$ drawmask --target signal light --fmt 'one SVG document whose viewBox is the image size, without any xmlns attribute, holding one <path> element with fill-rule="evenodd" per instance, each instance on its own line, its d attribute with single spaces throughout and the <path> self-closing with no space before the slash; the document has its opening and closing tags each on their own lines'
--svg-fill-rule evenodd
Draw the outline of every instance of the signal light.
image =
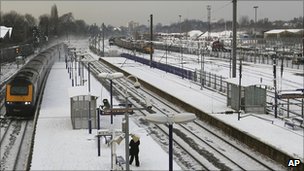
<svg viewBox="0 0 304 171">
<path fill-rule="evenodd" d="M 19 48 L 16 48 L 16 54 L 19 54 Z"/>
</svg>

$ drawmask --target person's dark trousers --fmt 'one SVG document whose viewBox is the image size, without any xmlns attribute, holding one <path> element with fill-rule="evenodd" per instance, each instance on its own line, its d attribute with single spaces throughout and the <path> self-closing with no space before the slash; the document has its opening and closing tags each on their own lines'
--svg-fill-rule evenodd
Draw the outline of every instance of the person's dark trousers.
<svg viewBox="0 0 304 171">
<path fill-rule="evenodd" d="M 141 165 L 139 163 L 139 159 L 138 154 L 134 154 L 136 155 L 131 155 L 130 162 L 131 165 L 133 161 L 134 159 L 135 156 L 135 162 L 136 166 L 137 166 Z"/>
</svg>

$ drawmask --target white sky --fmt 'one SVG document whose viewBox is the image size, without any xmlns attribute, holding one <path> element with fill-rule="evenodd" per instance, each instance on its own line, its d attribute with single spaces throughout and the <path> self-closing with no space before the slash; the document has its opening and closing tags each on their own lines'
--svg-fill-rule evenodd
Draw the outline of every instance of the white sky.
<svg viewBox="0 0 304 171">
<path fill-rule="evenodd" d="M 21 1 L 15 1 L 1 0 L 1 9 L 5 12 L 14 10 L 22 14 L 28 13 L 31 14 L 37 18 L 43 14 L 50 14 L 51 8 L 52 5 L 56 4 L 60 15 L 64 14 L 71 11 L 76 19 L 83 19 L 89 24 L 95 23 L 99 25 L 103 22 L 107 25 L 121 26 L 132 20 L 147 26 L 150 14 L 154 14 L 154 23 L 161 23 L 165 25 L 171 24 L 179 21 L 179 15 L 182 15 L 182 20 L 187 19 L 195 19 L 207 21 L 207 5 L 211 5 L 211 17 L 212 21 L 218 21 L 219 19 L 232 20 L 232 0 L 210 1 L 203 0 L 199 1 L 144 1 L 115 1 L 104 0 L 86 1 L 82 0 L 74 1 L 70 0 L 62 1 L 53 1 L 49 0 L 45 1 L 29 1 L 25 0 Z M 257 19 L 268 18 L 272 21 L 275 20 L 289 20 L 303 15 L 303 2 L 299 1 L 253 1 L 238 1 L 238 18 L 242 16 L 247 16 L 251 19 L 254 19 L 254 11 L 253 6 L 258 6 L 257 15 Z"/>
</svg>

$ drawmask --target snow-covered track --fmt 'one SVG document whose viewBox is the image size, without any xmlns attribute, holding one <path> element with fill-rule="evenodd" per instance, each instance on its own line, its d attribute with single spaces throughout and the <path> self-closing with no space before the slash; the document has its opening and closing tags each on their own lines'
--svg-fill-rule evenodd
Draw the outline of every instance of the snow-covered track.
<svg viewBox="0 0 304 171">
<path fill-rule="evenodd" d="M 1 122 L 12 122 L 11 126 L 7 127 L 1 127 L 1 135 L 2 133 L 2 129 L 9 129 L 7 134 L 4 138 L 3 143 L 0 147 L 1 154 L 0 158 L 1 162 L 1 170 L 29 170 L 30 166 L 32 151 L 34 139 L 35 131 L 35 126 L 37 122 L 39 112 L 44 90 L 50 70 L 49 68 L 46 75 L 43 79 L 43 83 L 42 83 L 40 92 L 38 92 L 37 103 L 35 109 L 34 117 L 27 117 L 29 118 L 11 116 L 13 117 L 8 117 L 5 115 L 1 115 Z M 2 134 L 1 137 L 2 139 Z"/>
<path fill-rule="evenodd" d="M 181 145 L 178 141 L 174 140 L 174 147 L 175 149 L 179 149 L 178 152 L 175 152 L 175 156 L 178 158 L 179 162 L 183 163 L 185 169 L 198 170 L 213 170 L 217 168 L 211 165 L 213 164 L 208 163 L 208 161 L 206 165 L 206 160 L 203 156 L 199 155 L 197 151 L 185 147 L 188 145 L 185 143 Z M 134 106 L 135 107 L 142 108 L 142 107 L 139 103 L 143 101 L 143 99 L 139 100 L 139 96 L 141 97 L 145 97 L 142 93 L 141 95 L 142 90 L 138 90 L 140 91 L 140 95 L 137 94 L 136 90 L 132 89 L 129 89 L 130 95 L 133 97 L 130 97 L 129 102 L 133 104 Z M 119 92 L 119 94 L 124 94 L 124 90 L 125 86 L 130 87 L 132 87 L 132 83 L 130 81 L 126 80 L 116 80 L 114 86 L 115 92 Z M 163 145 L 168 143 L 168 128 L 164 125 L 157 125 L 158 128 L 161 133 L 158 132 L 159 135 L 154 134 L 155 137 L 160 135 L 162 140 L 164 138 L 167 140 L 162 141 Z M 110 70 L 107 66 L 102 64 L 98 62 L 93 62 L 92 72 L 96 74 L 102 72 L 107 72 Z M 139 117 L 145 116 L 150 113 L 146 111 L 139 111 L 143 114 Z M 124 103 L 124 98 L 121 96 L 122 103 Z M 185 155 L 187 156 L 188 160 L 183 159 Z"/>
<path fill-rule="evenodd" d="M 189 123 L 186 125 L 174 125 L 174 158 L 184 165 L 184 169 L 207 170 L 271 170 L 282 169 L 281 166 L 264 156 L 258 156 L 259 154 L 255 153 L 247 147 L 246 150 L 242 150 L 245 146 L 229 137 L 225 139 L 221 138 L 224 134 L 213 134 L 214 139 L 208 139 L 203 133 L 213 135 L 206 130 L 211 129 L 215 129 L 208 126 L 208 128 L 201 126 L 196 123 Z M 134 107 L 143 108 L 142 103 L 147 97 L 152 100 L 154 104 L 152 109 L 154 112 L 166 114 L 171 113 L 178 113 L 182 110 L 157 96 L 143 89 L 138 90 L 128 89 L 128 92 L 131 92 L 132 96 L 129 100 L 133 105 Z M 133 116 L 137 118 L 139 124 L 146 125 L 155 138 L 159 140 L 162 145 L 167 149 L 168 137 L 168 127 L 164 125 L 151 125 L 143 120 L 142 117 L 150 113 L 146 111 L 140 111 L 141 115 L 139 117 L 138 113 Z M 98 62 L 93 62 L 92 73 L 97 74 L 101 72 L 117 72 Z M 125 86 L 133 86 L 129 81 L 115 80 L 115 84 L 114 86 L 115 92 L 123 93 Z M 232 156 L 228 154 L 232 151 L 237 153 L 237 155 Z M 218 144 L 226 144 L 223 148 Z M 123 95 L 121 96 L 122 103 L 124 101 Z M 198 132 L 200 132 L 202 136 L 197 136 Z M 229 143 L 229 141 L 233 141 L 233 143 Z M 156 127 L 158 131 L 156 133 Z M 185 157 L 186 154 L 189 157 Z"/>
<path fill-rule="evenodd" d="M 187 143 L 196 154 L 190 153 L 195 159 L 197 155 L 203 156 L 209 163 L 205 163 L 206 161 L 200 160 L 202 165 L 208 165 L 210 170 L 218 169 L 223 170 L 275 170 L 277 163 L 273 162 L 261 162 L 265 160 L 265 157 L 257 157 L 258 154 L 255 153 L 247 147 L 248 150 L 242 150 L 242 148 L 246 148 L 244 145 L 241 148 L 236 145 L 233 145 L 238 143 L 237 141 L 227 138 L 228 140 L 224 139 L 222 134 L 215 130 L 213 132 L 208 130 L 213 128 L 210 126 L 203 126 L 207 123 L 203 123 L 200 121 L 195 121 L 193 123 L 174 125 L 174 139 L 180 139 L 174 142 L 183 148 Z M 144 90 L 153 100 L 157 104 L 161 104 L 162 106 L 153 105 L 153 110 L 157 113 L 161 113 L 165 115 L 169 113 L 178 113 L 182 110 L 176 108 L 171 104 L 166 101 L 161 100 L 159 97 L 155 96 L 148 92 Z M 168 127 L 162 128 L 158 125 L 154 125 L 164 130 L 161 132 L 167 132 Z M 137 98 L 143 97 L 140 94 Z M 211 164 L 215 168 L 210 168 Z M 242 160 L 238 159 L 242 158 Z"/>
<path fill-rule="evenodd" d="M 28 135 L 31 130 L 30 128 L 32 124 L 32 120 L 9 120 L 7 127 L 0 129 L 4 129 L 4 133 L 1 137 L 1 169 L 4 170 L 26 170 L 25 166 L 27 161 L 26 158 L 28 155 L 29 151 L 24 149 L 28 149 L 30 144 L 28 143 L 27 142 Z"/>
</svg>

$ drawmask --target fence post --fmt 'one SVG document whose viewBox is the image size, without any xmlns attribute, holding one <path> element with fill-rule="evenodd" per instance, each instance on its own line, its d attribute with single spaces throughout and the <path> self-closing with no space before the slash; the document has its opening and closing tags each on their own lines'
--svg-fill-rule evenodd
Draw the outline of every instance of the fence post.
<svg viewBox="0 0 304 171">
<path fill-rule="evenodd" d="M 216 89 L 217 76 L 218 75 L 214 74 L 214 89 Z"/>
<path fill-rule="evenodd" d="M 222 75 L 220 75 L 220 90 L 222 93 Z"/>
<path fill-rule="evenodd" d="M 202 80 L 203 88 L 206 84 L 206 71 L 203 71 Z"/>
<path fill-rule="evenodd" d="M 287 100 L 287 118 L 289 118 L 289 106 L 290 108 L 289 101 L 289 97 Z"/>
<path fill-rule="evenodd" d="M 193 73 L 193 81 L 196 82 L 197 80 L 197 69 L 195 67 L 195 71 Z"/>
<path fill-rule="evenodd" d="M 209 72 L 209 80 L 208 87 L 211 87 L 211 72 Z"/>
</svg>

